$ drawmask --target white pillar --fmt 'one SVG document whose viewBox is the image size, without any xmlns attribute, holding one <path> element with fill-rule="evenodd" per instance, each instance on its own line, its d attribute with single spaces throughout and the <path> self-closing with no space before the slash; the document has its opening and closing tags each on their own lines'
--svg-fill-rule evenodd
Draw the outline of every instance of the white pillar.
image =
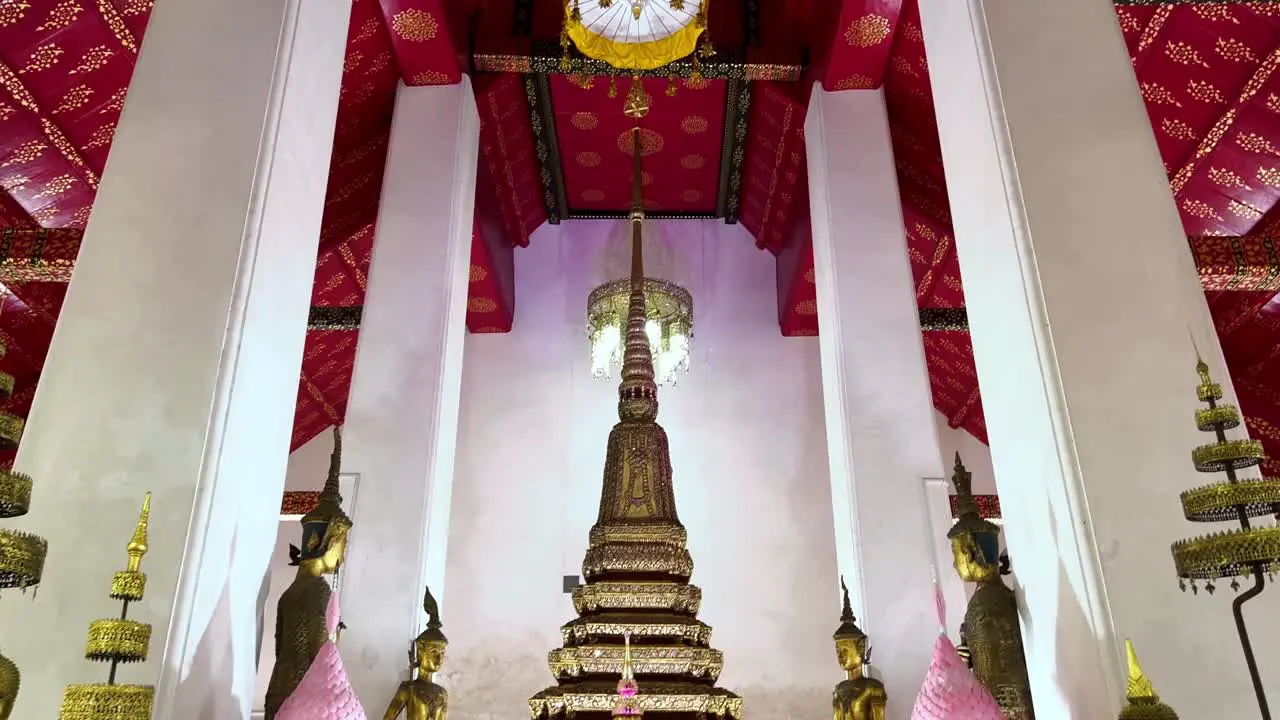
<svg viewBox="0 0 1280 720">
<path fill-rule="evenodd" d="M 913 699 L 921 686 L 939 630 L 930 569 L 934 556 L 924 481 L 943 474 L 883 95 L 881 91 L 826 92 L 815 87 L 805 125 L 818 304 L 821 321 L 820 346 L 838 566 L 845 577 L 861 628 L 870 635 L 874 665 L 890 696 L 889 718 L 909 718 Z M 945 565 L 938 572 L 940 580 L 957 587 L 958 581 Z"/>
<path fill-rule="evenodd" d="M 469 78 L 458 86 L 400 87 L 397 96 L 368 286 L 345 424 L 343 471 L 359 475 L 351 544 L 343 581 L 344 651 L 353 685 L 370 717 L 380 717 L 400 681 L 406 679 L 409 643 L 424 628 L 423 593 L 428 584 L 446 618 L 444 576 L 460 394 L 479 139 L 479 120 Z"/>
<path fill-rule="evenodd" d="M 1231 617 L 1230 589 L 1223 583 L 1215 597 L 1179 593 L 1169 550 L 1171 541 L 1217 529 L 1185 522 L 1178 502 L 1179 491 L 1212 480 L 1193 472 L 1188 452 L 1211 438 L 1194 430 L 1195 343 L 1230 396 L 1234 395 L 1112 4 L 1106 0 L 1022 0 L 1018 2 L 921 0 L 921 12 L 974 349 L 1009 548 L 1024 602 L 1023 631 L 1038 717 L 1115 718 L 1125 690 L 1119 640 L 1131 636 L 1161 694 L 1184 717 L 1258 717 Z M 1246 606 L 1264 676 L 1280 678 L 1280 646 L 1261 640 L 1280 633 L 1280 592 L 1273 590 Z"/>
<path fill-rule="evenodd" d="M 119 612 L 119 603 L 107 597 L 113 572 L 120 569 L 145 491 L 153 491 L 145 601 L 130 607 L 130 616 L 154 625 L 148 663 L 120 670 L 119 682 L 157 685 L 156 718 L 248 717 L 254 682 L 257 598 L 276 534 L 339 92 L 351 0 L 166 0 L 155 7 L 34 404 L 17 466 L 37 478 L 32 511 L 22 524 L 49 539 L 48 561 L 37 601 L 0 603 L 5 651 L 23 670 L 17 717 L 56 717 L 66 683 L 106 681 L 107 667 L 82 659 L 88 623 Z"/>
</svg>

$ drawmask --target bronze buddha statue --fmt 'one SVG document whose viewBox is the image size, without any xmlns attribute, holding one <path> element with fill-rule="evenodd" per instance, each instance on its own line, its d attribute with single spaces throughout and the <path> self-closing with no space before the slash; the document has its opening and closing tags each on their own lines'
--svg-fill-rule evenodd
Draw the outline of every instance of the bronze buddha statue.
<svg viewBox="0 0 1280 720">
<path fill-rule="evenodd" d="M 411 677 L 400 684 L 384 715 L 384 720 L 397 720 L 403 712 L 406 720 L 446 720 L 448 697 L 445 689 L 433 682 L 434 673 L 438 672 L 442 666 L 448 642 L 441 630 L 442 626 L 436 601 L 427 587 L 424 602 L 424 609 L 428 616 L 428 628 L 415 639 L 410 650 Z"/>
<path fill-rule="evenodd" d="M 968 660 L 975 674 L 995 699 L 1010 720 L 1033 720 L 1034 715 L 1021 633 L 1016 596 L 1002 579 L 999 545 L 999 528 L 981 517 L 977 503 L 972 494 L 972 476 L 964 467 L 957 452 L 953 480 L 957 496 L 957 521 L 948 534 L 953 554 L 955 568 L 963 581 L 976 583 L 977 588 L 969 602 L 964 619 L 964 643 L 969 653 Z"/>
<path fill-rule="evenodd" d="M 348 535 L 353 523 L 342 509 L 338 482 L 341 452 L 340 429 L 334 426 L 335 443 L 328 476 L 316 507 L 302 518 L 302 547 L 290 546 L 291 564 L 297 567 L 296 579 L 283 593 L 278 603 L 275 634 L 275 660 L 266 695 L 265 720 L 272 720 L 282 704 L 295 690 L 328 637 L 326 614 L 332 589 L 326 577 L 337 572 L 345 557 Z"/>
<path fill-rule="evenodd" d="M 841 577 L 843 600 L 841 623 L 833 636 L 835 643 L 837 659 L 841 667 L 846 673 L 846 679 L 837 684 L 833 693 L 833 720 L 885 720 L 887 694 L 883 683 L 864 674 L 865 668 L 870 659 L 869 637 L 857 626 L 852 610 L 847 588 Z"/>
</svg>

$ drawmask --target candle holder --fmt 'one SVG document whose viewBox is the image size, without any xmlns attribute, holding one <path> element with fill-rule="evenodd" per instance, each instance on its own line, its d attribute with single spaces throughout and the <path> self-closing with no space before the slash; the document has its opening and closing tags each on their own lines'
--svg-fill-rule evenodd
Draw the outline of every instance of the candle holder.
<svg viewBox="0 0 1280 720">
<path fill-rule="evenodd" d="M 1254 439 L 1227 439 L 1225 431 L 1239 426 L 1242 418 L 1236 406 L 1218 403 L 1224 397 L 1221 385 L 1212 381 L 1206 363 L 1201 359 L 1196 366 L 1201 381 L 1197 388 L 1198 399 L 1208 407 L 1196 410 L 1195 420 L 1198 430 L 1215 433 L 1215 442 L 1195 448 L 1191 454 L 1197 472 L 1223 472 L 1226 480 L 1182 492 L 1180 498 L 1186 519 L 1193 522 L 1239 522 L 1239 528 L 1174 542 L 1171 548 L 1180 588 L 1185 592 L 1189 587 L 1196 595 L 1201 587 L 1212 596 L 1219 580 L 1231 578 L 1230 587 L 1239 593 L 1241 578 L 1252 578 L 1253 585 L 1235 598 L 1232 608 L 1237 631 L 1263 720 L 1271 720 L 1271 714 L 1242 611 L 1243 605 L 1264 591 L 1268 579 L 1273 581 L 1280 568 L 1280 526 L 1254 527 L 1250 519 L 1276 515 L 1280 510 L 1280 478 L 1239 479 L 1236 471 L 1259 465 L 1265 457 L 1262 444 Z"/>
</svg>

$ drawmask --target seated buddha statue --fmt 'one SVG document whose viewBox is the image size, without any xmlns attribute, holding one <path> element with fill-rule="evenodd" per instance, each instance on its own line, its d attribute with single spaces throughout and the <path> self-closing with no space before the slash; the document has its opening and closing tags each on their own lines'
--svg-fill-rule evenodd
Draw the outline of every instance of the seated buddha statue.
<svg viewBox="0 0 1280 720">
<path fill-rule="evenodd" d="M 835 643 L 837 659 L 841 667 L 846 673 L 846 679 L 837 684 L 833 693 L 833 720 L 885 720 L 887 695 L 883 682 L 866 676 L 864 670 L 870 659 L 869 637 L 856 625 L 847 589 L 842 578 L 843 604 L 841 622 L 833 637 Z"/>
<path fill-rule="evenodd" d="M 275 659 L 265 699 L 265 720 L 274 720 L 282 705 L 295 691 L 328 640 L 330 633 L 327 617 L 332 591 L 326 576 L 335 575 L 344 559 L 352 522 L 341 507 L 342 500 L 338 486 L 341 447 L 339 430 L 335 426 L 335 444 L 328 477 L 316 507 L 302 518 L 302 548 L 290 546 L 291 564 L 297 567 L 295 579 L 279 598 L 275 630 Z"/>
<path fill-rule="evenodd" d="M 953 480 L 956 490 L 958 519 L 948 534 L 952 549 L 955 569 L 963 581 L 975 583 L 977 587 L 968 604 L 963 625 L 963 644 L 967 647 L 968 659 L 974 673 L 995 699 L 1009 720 L 1034 720 L 1034 714 L 1015 592 L 1003 582 L 999 548 L 999 528 L 981 517 L 977 503 L 971 492 L 971 477 L 957 454 Z"/>
<path fill-rule="evenodd" d="M 424 600 L 424 609 L 428 617 L 427 627 L 414 641 L 410 651 L 410 679 L 400 684 L 384 715 L 384 720 L 397 720 L 403 712 L 406 720 L 446 720 L 448 699 L 446 690 L 433 682 L 433 676 L 442 666 L 448 642 L 443 632 L 437 603 L 427 587 Z"/>
</svg>

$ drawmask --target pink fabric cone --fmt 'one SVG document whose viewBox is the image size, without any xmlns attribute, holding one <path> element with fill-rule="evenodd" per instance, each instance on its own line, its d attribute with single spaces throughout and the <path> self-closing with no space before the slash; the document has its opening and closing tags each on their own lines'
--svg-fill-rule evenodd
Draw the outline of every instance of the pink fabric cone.
<svg viewBox="0 0 1280 720">
<path fill-rule="evenodd" d="M 943 629 L 935 643 L 931 665 L 912 711 L 912 720 L 1007 720 L 995 700 L 963 661 L 954 645 L 945 633 L 945 608 L 940 589 L 935 585 L 935 595 L 939 624 Z"/>
<path fill-rule="evenodd" d="M 944 635 L 940 635 L 935 643 L 931 665 L 912 712 L 912 720 L 1005 720 L 1005 716 L 996 702 L 964 662 L 952 642 Z"/>
<path fill-rule="evenodd" d="M 345 670 L 337 647 L 333 640 L 329 640 L 324 644 L 296 689 L 283 704 L 276 716 L 276 720 L 368 720 L 355 694 Z M 328 633 L 332 639 L 338 629 L 339 619 L 337 592 L 331 596 L 326 615 Z"/>
</svg>

